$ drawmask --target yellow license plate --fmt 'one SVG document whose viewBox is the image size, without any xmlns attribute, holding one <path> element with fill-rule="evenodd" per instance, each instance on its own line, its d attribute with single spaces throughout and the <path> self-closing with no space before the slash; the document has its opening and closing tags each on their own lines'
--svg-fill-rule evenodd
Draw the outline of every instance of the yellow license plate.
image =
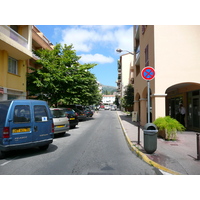
<svg viewBox="0 0 200 200">
<path fill-rule="evenodd" d="M 17 133 L 26 132 L 30 132 L 30 128 L 18 128 L 16 129 L 12 129 L 12 133 Z"/>
<path fill-rule="evenodd" d="M 60 125 L 55 127 L 60 128 L 64 127 L 64 125 Z"/>
<path fill-rule="evenodd" d="M 70 120 L 75 120 L 75 118 L 70 118 Z"/>
</svg>

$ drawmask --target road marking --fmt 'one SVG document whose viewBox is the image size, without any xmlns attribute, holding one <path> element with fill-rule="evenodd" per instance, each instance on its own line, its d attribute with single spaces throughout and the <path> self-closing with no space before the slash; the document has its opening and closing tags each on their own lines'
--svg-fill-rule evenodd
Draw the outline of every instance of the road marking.
<svg viewBox="0 0 200 200">
<path fill-rule="evenodd" d="M 0 165 L 1 166 L 3 166 L 11 162 L 13 160 L 9 160 L 11 161 L 8 161 Z"/>
<path fill-rule="evenodd" d="M 0 166 L 4 166 L 14 160 L 20 157 L 18 156 L 8 161 L 1 164 L 0 165 Z"/>
<path fill-rule="evenodd" d="M 159 169 L 163 175 L 173 175 L 171 174 L 160 169 Z"/>
</svg>

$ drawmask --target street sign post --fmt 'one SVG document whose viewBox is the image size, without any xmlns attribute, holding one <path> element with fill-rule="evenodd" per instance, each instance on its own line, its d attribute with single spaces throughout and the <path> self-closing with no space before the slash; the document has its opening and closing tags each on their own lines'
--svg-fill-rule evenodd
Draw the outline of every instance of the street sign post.
<svg viewBox="0 0 200 200">
<path fill-rule="evenodd" d="M 144 68 L 143 69 L 141 73 L 142 78 L 147 81 L 148 81 L 152 80 L 155 76 L 155 72 L 154 68 L 153 68 L 149 66 L 148 66 Z"/>
<path fill-rule="evenodd" d="M 147 121 L 148 121 L 149 124 L 150 122 L 150 80 L 154 79 L 155 75 L 155 71 L 154 68 L 153 68 L 149 66 L 146 67 L 142 69 L 144 70 L 141 71 L 141 75 L 143 79 L 147 81 L 147 99 L 148 97 L 147 101 L 148 117 Z"/>
</svg>

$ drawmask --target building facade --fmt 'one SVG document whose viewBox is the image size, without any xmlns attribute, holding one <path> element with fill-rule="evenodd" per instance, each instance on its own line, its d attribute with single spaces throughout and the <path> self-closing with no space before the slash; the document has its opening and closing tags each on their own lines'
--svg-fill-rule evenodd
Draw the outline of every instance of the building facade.
<svg viewBox="0 0 200 200">
<path fill-rule="evenodd" d="M 103 95 L 102 98 L 102 103 L 105 105 L 113 105 L 113 104 L 115 101 L 115 95 Z"/>
<path fill-rule="evenodd" d="M 35 63 L 36 60 L 41 59 L 35 55 L 33 51 L 40 49 L 47 49 L 52 50 L 53 46 L 51 42 L 44 36 L 42 32 L 39 31 L 36 26 L 28 25 L 1 25 L 0 28 L 0 100 L 23 99 L 27 99 L 26 76 L 27 72 L 31 72 L 28 67 L 38 67 Z"/>
<path fill-rule="evenodd" d="M 0 100 L 18 99 L 16 98 L 25 99 L 26 97 L 26 81 L 27 63 L 26 61 L 32 57 L 32 25 L 2 25 L 0 27 Z"/>
<path fill-rule="evenodd" d="M 150 87 L 151 121 L 153 121 L 159 117 L 168 115 L 179 120 L 180 117 L 179 112 L 179 105 L 182 103 L 186 110 L 185 121 L 186 127 L 191 130 L 200 130 L 200 81 L 199 77 L 200 73 L 200 61 L 199 57 L 200 53 L 200 41 L 199 37 L 200 33 L 200 26 L 196 25 L 141 25 L 139 26 L 134 26 L 134 51 L 136 52 L 140 49 L 140 54 L 135 54 L 134 71 L 134 111 L 138 111 L 138 116 L 141 123 L 143 126 L 147 121 L 147 82 L 141 76 L 141 72 L 144 67 L 149 66 L 153 67 L 155 71 L 155 78 L 150 81 Z"/>
<path fill-rule="evenodd" d="M 119 98 L 123 98 L 124 96 L 125 91 L 127 86 L 130 82 L 130 79 L 133 78 L 133 74 L 132 70 L 130 73 L 130 71 L 133 67 L 133 62 L 134 56 L 130 53 L 126 53 L 128 54 L 121 55 L 119 60 L 118 61 L 118 80 L 116 82 L 118 87 L 117 89 Z"/>
</svg>

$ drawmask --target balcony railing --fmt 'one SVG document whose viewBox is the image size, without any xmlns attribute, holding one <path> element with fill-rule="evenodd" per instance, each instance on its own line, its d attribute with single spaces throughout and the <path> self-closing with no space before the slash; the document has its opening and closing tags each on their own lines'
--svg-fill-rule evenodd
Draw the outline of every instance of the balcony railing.
<svg viewBox="0 0 200 200">
<path fill-rule="evenodd" d="M 1 26 L 0 27 L 0 32 L 9 37 L 20 44 L 21 45 L 25 47 L 26 48 L 28 47 L 28 43 L 27 39 L 26 39 L 15 31 L 8 26 L 4 25 L 3 25 Z"/>
</svg>

